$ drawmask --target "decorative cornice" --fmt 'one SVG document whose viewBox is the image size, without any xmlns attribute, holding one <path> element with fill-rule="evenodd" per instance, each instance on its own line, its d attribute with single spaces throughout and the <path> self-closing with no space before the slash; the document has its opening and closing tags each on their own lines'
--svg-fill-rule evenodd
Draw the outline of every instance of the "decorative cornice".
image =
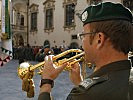
<svg viewBox="0 0 133 100">
<path fill-rule="evenodd" d="M 29 8 L 30 9 L 35 6 L 38 7 L 40 6 L 34 3 L 30 5 Z"/>
<path fill-rule="evenodd" d="M 38 9 L 39 5 L 33 3 L 29 8 L 31 13 L 34 12 L 38 12 Z"/>
<path fill-rule="evenodd" d="M 74 5 L 77 5 L 77 0 L 64 0 L 63 5 L 63 9 L 64 7 L 64 6 L 70 4 L 74 3 Z"/>
<path fill-rule="evenodd" d="M 54 4 L 55 0 L 47 0 L 42 4 L 45 5 L 50 2 L 53 2 Z"/>
<path fill-rule="evenodd" d="M 49 34 L 49 33 L 53 32 L 54 28 L 54 27 L 50 28 L 45 28 L 44 31 L 45 32 Z"/>
<path fill-rule="evenodd" d="M 53 8 L 54 11 L 55 8 L 55 3 L 54 5 L 55 1 L 56 0 L 47 0 L 43 3 L 44 7 L 44 11 L 47 9 Z"/>
<path fill-rule="evenodd" d="M 73 30 L 75 30 L 76 25 L 73 25 L 69 26 L 64 26 L 64 31 L 68 31 L 69 32 Z"/>
</svg>

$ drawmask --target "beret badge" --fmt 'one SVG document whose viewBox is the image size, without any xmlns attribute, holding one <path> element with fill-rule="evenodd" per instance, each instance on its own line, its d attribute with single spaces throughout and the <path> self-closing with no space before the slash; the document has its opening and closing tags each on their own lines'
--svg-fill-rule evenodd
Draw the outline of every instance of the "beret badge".
<svg viewBox="0 0 133 100">
<path fill-rule="evenodd" d="M 86 20 L 88 16 L 88 12 L 86 10 L 82 15 L 82 20 L 83 22 L 86 21 Z"/>
</svg>

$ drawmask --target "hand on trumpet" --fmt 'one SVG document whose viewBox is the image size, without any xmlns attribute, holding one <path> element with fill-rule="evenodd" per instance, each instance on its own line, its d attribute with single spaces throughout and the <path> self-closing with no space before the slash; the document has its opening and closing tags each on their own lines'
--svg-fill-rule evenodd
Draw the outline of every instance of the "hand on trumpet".
<svg viewBox="0 0 133 100">
<path fill-rule="evenodd" d="M 54 58 L 50 55 L 45 57 L 45 62 L 44 67 L 42 71 L 42 79 L 48 79 L 52 80 L 56 79 L 60 72 L 61 73 L 63 70 L 67 65 L 67 63 L 63 64 L 59 67 L 56 67 L 54 63 L 53 64 L 53 59 L 51 58 Z M 43 92 L 49 92 L 50 93 L 51 92 L 51 88 L 53 88 L 48 84 L 43 84 L 45 85 L 41 86 L 40 90 L 40 94 Z"/>
<path fill-rule="evenodd" d="M 67 63 L 63 64 L 60 67 L 56 67 L 56 65 L 53 62 L 52 58 L 54 57 L 51 55 L 45 57 L 45 64 L 44 64 L 44 68 L 43 68 L 42 77 L 43 79 L 50 79 L 53 80 L 56 79 L 59 74 L 60 73 L 63 71 L 64 68 L 67 66 Z M 56 67 L 56 68 L 55 68 Z"/>
<path fill-rule="evenodd" d="M 79 85 L 79 84 L 82 80 L 82 78 L 80 74 L 80 67 L 79 63 L 74 63 L 76 64 L 73 64 L 70 71 L 69 70 L 69 75 L 70 79 L 74 85 L 77 85 L 75 86 Z"/>
</svg>

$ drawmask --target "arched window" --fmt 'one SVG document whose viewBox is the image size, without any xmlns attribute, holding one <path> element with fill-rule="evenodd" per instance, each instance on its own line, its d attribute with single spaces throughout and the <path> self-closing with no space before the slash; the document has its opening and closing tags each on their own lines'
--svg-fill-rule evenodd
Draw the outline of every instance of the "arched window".
<svg viewBox="0 0 133 100">
<path fill-rule="evenodd" d="M 48 45 L 50 46 L 50 44 L 49 40 L 45 40 L 43 46 Z"/>
<path fill-rule="evenodd" d="M 70 45 L 71 50 L 72 49 L 76 49 L 80 47 L 79 46 L 77 42 L 72 42 Z"/>
</svg>

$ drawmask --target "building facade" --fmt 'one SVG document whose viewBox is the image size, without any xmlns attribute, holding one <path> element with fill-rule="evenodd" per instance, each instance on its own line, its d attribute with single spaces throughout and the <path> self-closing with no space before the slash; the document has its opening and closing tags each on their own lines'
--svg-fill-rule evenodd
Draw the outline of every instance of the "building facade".
<svg viewBox="0 0 133 100">
<path fill-rule="evenodd" d="M 11 23 L 12 28 L 12 32 L 13 36 L 12 35 L 13 39 L 13 44 L 14 46 L 18 46 L 22 44 L 27 44 L 28 35 L 28 31 L 29 31 L 27 27 L 28 27 L 28 23 L 26 22 L 28 22 L 27 18 L 28 20 L 28 16 L 27 12 L 28 12 L 27 0 L 12 0 L 12 12 L 11 10 L 12 14 Z"/>
<path fill-rule="evenodd" d="M 78 40 L 77 34 L 81 32 L 82 32 L 82 28 L 83 26 L 81 21 L 80 20 L 81 15 L 80 15 L 84 9 L 86 7 L 91 4 L 96 4 L 103 1 L 108 1 L 119 2 L 123 3 L 132 10 L 133 10 L 133 1 L 131 0 L 12 0 L 13 5 L 12 14 L 12 22 L 13 40 L 13 44 L 16 46 L 23 44 L 25 45 L 29 43 L 32 46 L 42 46 L 46 44 L 50 44 L 51 47 L 56 46 L 54 45 L 61 46 L 59 45 L 71 46 L 75 48 L 81 46 L 81 42 L 82 41 Z"/>
</svg>

